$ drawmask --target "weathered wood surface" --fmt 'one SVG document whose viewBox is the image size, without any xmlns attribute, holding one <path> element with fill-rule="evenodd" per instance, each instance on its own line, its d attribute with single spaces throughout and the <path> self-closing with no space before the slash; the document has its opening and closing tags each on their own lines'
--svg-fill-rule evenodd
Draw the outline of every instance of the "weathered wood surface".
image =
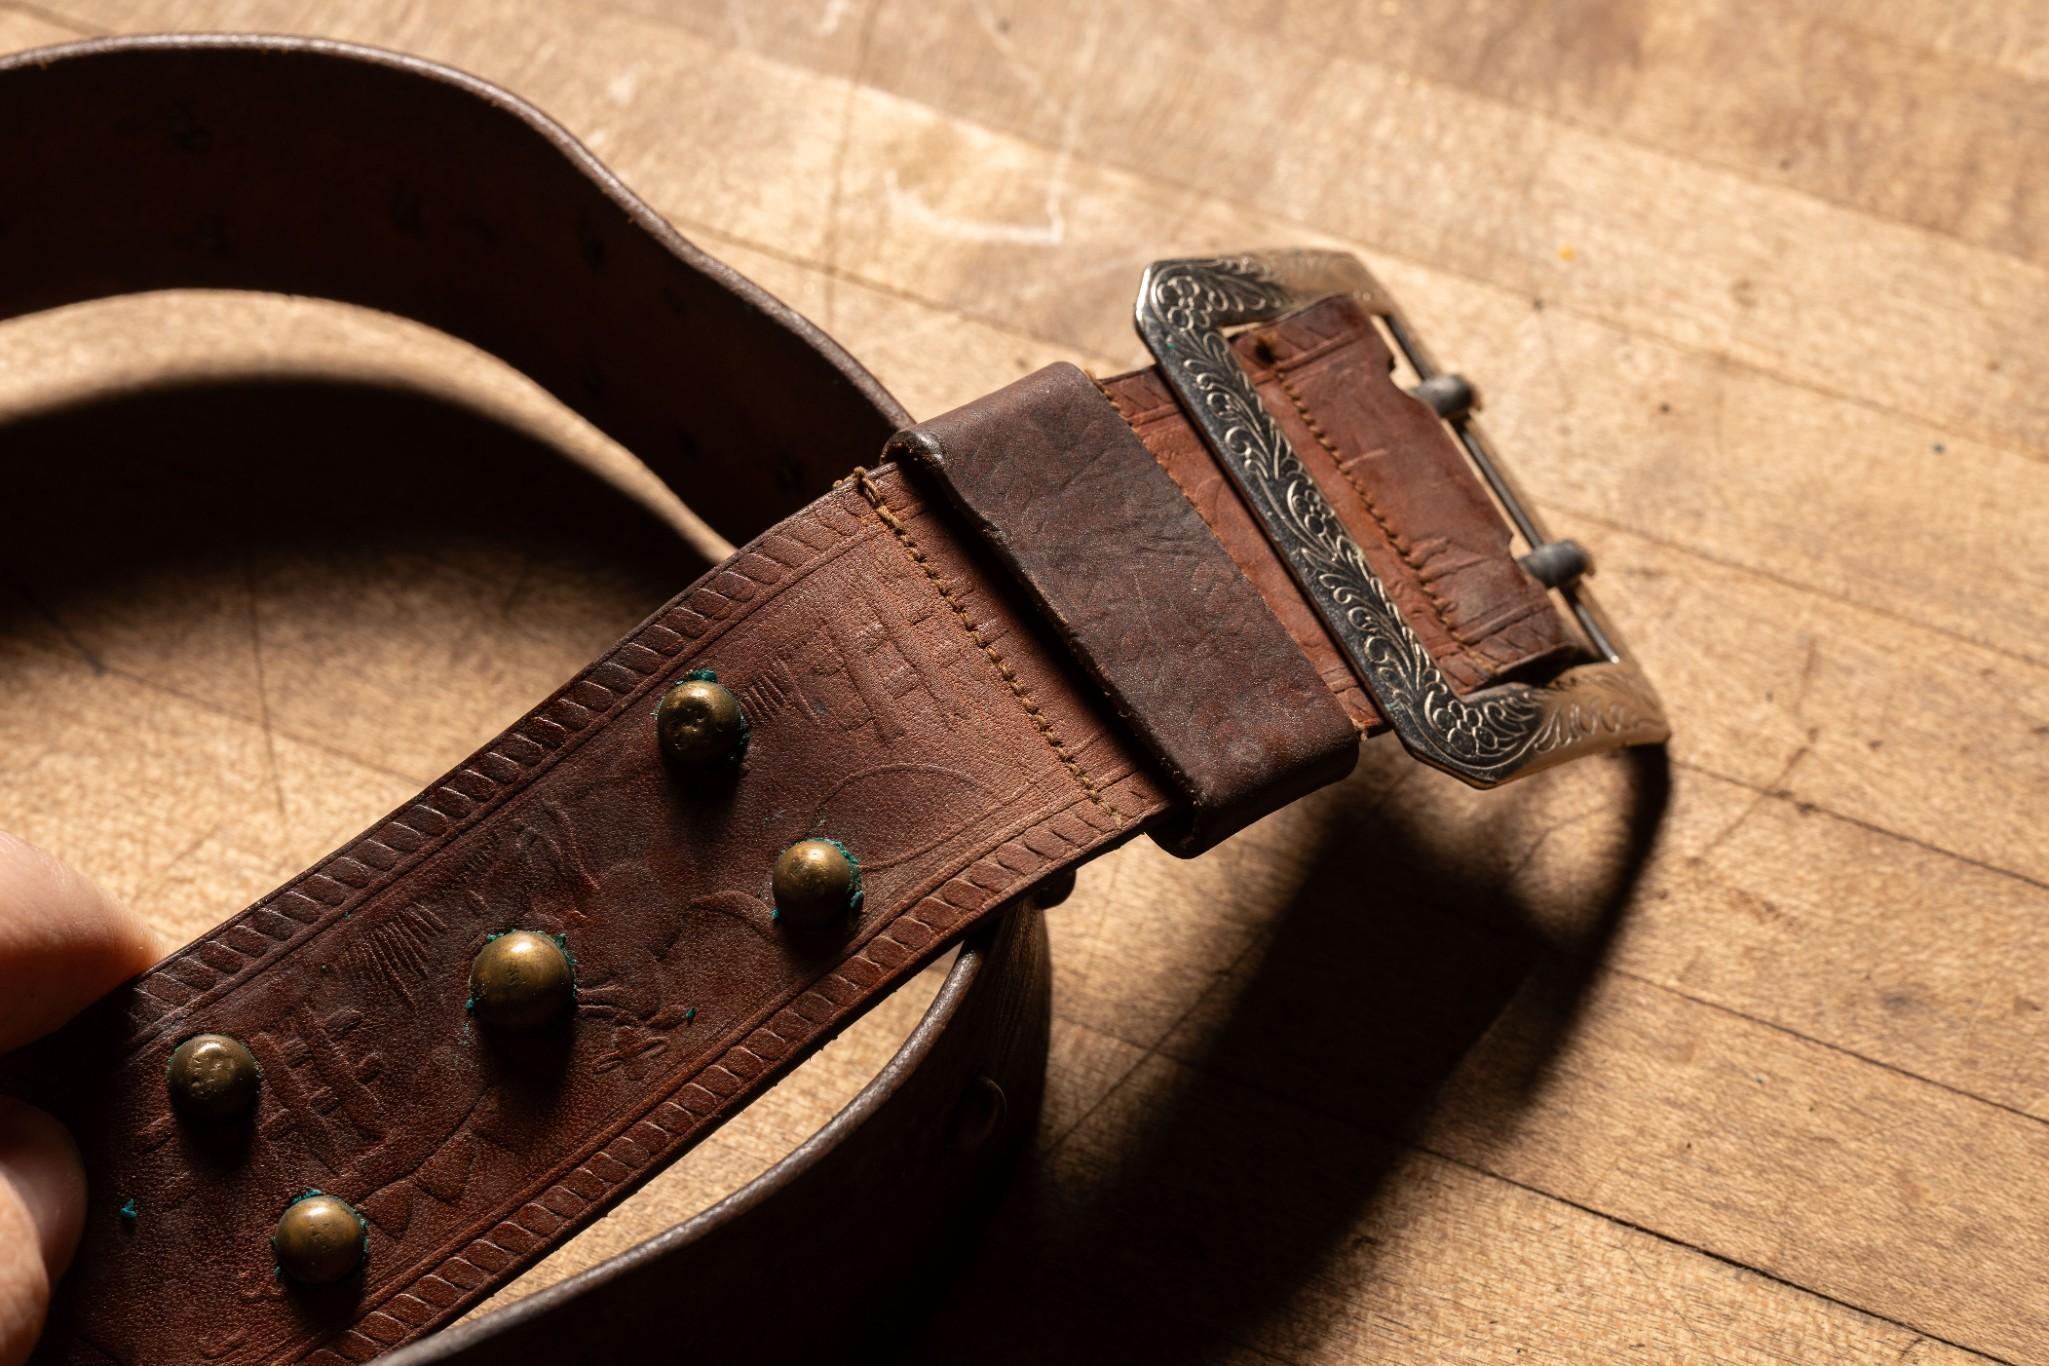
<svg viewBox="0 0 2049 1366">
<path fill-rule="evenodd" d="M 902 1355 L 936 1359 L 1551 1360 L 2049 1360 L 2049 376 L 2049 10 L 2040 4 L 1591 3 L 898 4 L 486 3 L 0 0 L 0 47 L 168 27 L 313 32 L 411 50 L 511 86 L 555 114 L 685 230 L 822 322 L 920 414 L 940 410 L 1058 356 L 1106 369 L 1135 362 L 1128 293 L 1150 257 L 1278 241 L 1346 244 L 1380 270 L 1445 356 L 1485 385 L 1493 429 L 1554 524 L 1598 548 L 1606 596 L 1676 713 L 1671 769 L 1591 763 L 1477 797 L 1375 745 L 1355 778 L 1188 865 L 1136 846 L 1093 866 L 1052 922 L 1058 968 L 1052 1089 L 1032 1178 L 954 1304 L 899 1307 Z M 417 328 L 326 305 L 205 295 L 100 304 L 0 326 L 0 461 L 41 472 L 0 536 L 0 823 L 75 860 L 183 939 L 275 884 L 468 751 L 696 572 L 668 506 L 624 457 L 492 361 Z M 856 1090 L 919 1009 L 900 999 L 540 1273 L 552 1277 L 673 1221 L 767 1164 Z M 449 509 L 481 500 L 490 534 L 448 535 Z M 356 496 L 403 468 L 406 499 Z"/>
</svg>

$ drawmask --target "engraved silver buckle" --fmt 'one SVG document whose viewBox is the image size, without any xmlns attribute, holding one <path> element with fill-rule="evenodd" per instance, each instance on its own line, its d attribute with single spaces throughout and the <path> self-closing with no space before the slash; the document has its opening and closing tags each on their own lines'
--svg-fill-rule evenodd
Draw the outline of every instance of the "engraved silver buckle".
<svg viewBox="0 0 2049 1366">
<path fill-rule="evenodd" d="M 1410 754 L 1477 787 L 1489 787 L 1586 754 L 1667 739 L 1670 732 L 1657 696 L 1577 577 L 1586 560 L 1570 543 L 1549 540 L 1466 410 L 1471 390 L 1435 365 L 1388 294 L 1357 259 L 1339 251 L 1287 250 L 1230 257 L 1157 261 L 1142 276 L 1136 308 L 1136 327 L 1173 389 Z M 1223 329 L 1272 320 L 1303 305 L 1337 294 L 1349 294 L 1383 324 L 1421 383 L 1412 391 L 1446 422 L 1531 550 L 1524 565 L 1562 595 L 1601 661 L 1569 667 L 1545 684 L 1502 683 L 1460 696 L 1410 628 L 1256 392 Z"/>
</svg>

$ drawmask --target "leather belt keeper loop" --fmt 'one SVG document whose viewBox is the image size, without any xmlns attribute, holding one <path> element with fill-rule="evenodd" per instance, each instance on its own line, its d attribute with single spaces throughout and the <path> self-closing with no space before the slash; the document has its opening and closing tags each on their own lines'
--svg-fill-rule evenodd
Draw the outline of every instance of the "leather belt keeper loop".
<svg viewBox="0 0 2049 1366">
<path fill-rule="evenodd" d="M 1195 856 L 1258 818 L 1348 774 L 1358 758 L 1359 730 L 1211 529 L 1093 381 L 1075 365 L 1058 363 L 892 438 L 886 453 L 933 476 L 1061 639 L 1108 693 L 1117 714 L 1161 766 L 1188 807 L 1149 829 L 1155 840 L 1176 855 Z"/>
</svg>

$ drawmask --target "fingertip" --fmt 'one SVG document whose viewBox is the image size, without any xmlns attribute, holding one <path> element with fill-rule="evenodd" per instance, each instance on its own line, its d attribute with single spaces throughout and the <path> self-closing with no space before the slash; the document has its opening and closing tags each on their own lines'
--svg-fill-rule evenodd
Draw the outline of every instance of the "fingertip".
<svg viewBox="0 0 2049 1366">
<path fill-rule="evenodd" d="M 56 1119 L 37 1108 L 0 1096 L 0 1364 L 23 1361 L 40 1330 L 54 1282 L 69 1263 L 83 1228 L 86 1188 L 83 1165 L 70 1135 Z"/>
<path fill-rule="evenodd" d="M 97 997 L 152 965 L 162 954 L 158 936 L 142 917 L 75 869 L 13 835 L 0 830 L 0 979 L 19 986 L 0 996 L 0 1052 L 8 1051 L 57 1027 Z"/>
</svg>

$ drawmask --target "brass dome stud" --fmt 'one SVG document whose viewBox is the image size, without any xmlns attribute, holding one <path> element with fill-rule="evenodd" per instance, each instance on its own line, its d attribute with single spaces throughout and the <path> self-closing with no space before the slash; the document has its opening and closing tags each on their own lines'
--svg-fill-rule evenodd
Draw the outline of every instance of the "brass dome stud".
<svg viewBox="0 0 2049 1366">
<path fill-rule="evenodd" d="M 708 670 L 697 670 L 669 689 L 658 704 L 655 714 L 657 736 L 667 758 L 680 767 L 695 772 L 729 771 L 739 764 L 749 741 L 749 726 L 737 697 Z"/>
<path fill-rule="evenodd" d="M 469 1007 L 477 1018 L 493 1029 L 532 1030 L 561 1019 L 574 1001 L 574 968 L 565 947 L 551 936 L 525 930 L 513 930 L 491 937 L 472 959 Z"/>
<path fill-rule="evenodd" d="M 816 837 L 799 840 L 784 849 L 773 864 L 772 893 L 777 919 L 800 931 L 822 929 L 835 924 L 860 907 L 863 895 L 859 864 L 849 850 L 837 840 Z"/>
<path fill-rule="evenodd" d="M 166 1083 L 173 1105 L 182 1117 L 203 1122 L 223 1122 L 247 1116 L 256 1104 L 260 1087 L 260 1070 L 252 1053 L 241 1041 L 222 1034 L 202 1033 L 182 1041 L 172 1053 L 166 1072 Z"/>
<path fill-rule="evenodd" d="M 367 1223 L 349 1203 L 314 1190 L 294 1200 L 281 1215 L 271 1239 L 278 1272 L 287 1280 L 305 1286 L 328 1285 L 345 1279 L 360 1270 L 367 1256 Z"/>
</svg>

